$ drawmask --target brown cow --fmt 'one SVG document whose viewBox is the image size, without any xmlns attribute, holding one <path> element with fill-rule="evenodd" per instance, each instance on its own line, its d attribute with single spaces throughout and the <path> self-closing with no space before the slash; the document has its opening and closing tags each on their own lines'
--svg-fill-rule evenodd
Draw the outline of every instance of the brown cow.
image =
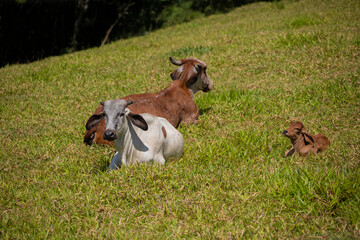
<svg viewBox="0 0 360 240">
<path fill-rule="evenodd" d="M 293 145 L 291 149 L 285 153 L 286 157 L 293 155 L 294 152 L 297 152 L 301 156 L 305 156 L 314 153 L 315 155 L 318 153 L 326 150 L 330 144 L 330 142 L 324 134 L 319 133 L 315 135 L 311 135 L 306 131 L 304 126 L 302 122 L 297 121 L 291 123 L 288 129 L 283 131 L 283 136 L 288 137 Z"/>
<path fill-rule="evenodd" d="M 207 75 L 206 71 L 207 67 L 205 63 L 199 60 L 191 58 L 186 58 L 179 61 L 170 57 L 170 60 L 174 65 L 181 66 L 171 73 L 171 78 L 174 80 L 169 87 L 156 93 L 147 93 L 131 95 L 121 98 L 127 100 L 132 100 L 133 104 L 128 107 L 134 114 L 149 113 L 167 119 L 176 129 L 180 123 L 193 123 L 198 120 L 199 110 L 193 99 L 193 95 L 200 90 L 207 92 L 213 89 L 213 83 Z M 105 144 L 112 145 L 113 143 L 103 139 L 103 135 L 106 129 L 106 125 L 104 119 L 98 124 L 87 127 L 84 139 L 84 143 L 90 145 L 94 143 L 99 144 Z M 103 106 L 99 105 L 93 115 L 101 114 L 103 111 Z"/>
</svg>

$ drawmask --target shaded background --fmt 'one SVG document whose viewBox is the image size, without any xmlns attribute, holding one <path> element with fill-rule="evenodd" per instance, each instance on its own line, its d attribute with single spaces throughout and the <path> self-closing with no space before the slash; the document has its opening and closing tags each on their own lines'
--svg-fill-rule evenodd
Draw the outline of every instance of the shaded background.
<svg viewBox="0 0 360 240">
<path fill-rule="evenodd" d="M 188 21 L 195 18 L 228 11 L 235 7 L 257 1 L 255 0 L 226 0 L 220 1 L 208 0 L 109 0 L 1 0 L 0 5 L 0 67 L 15 63 L 25 63 L 41 59 L 49 56 L 58 55 L 105 44 L 112 41 L 133 36 L 145 34 L 152 30 Z"/>
</svg>

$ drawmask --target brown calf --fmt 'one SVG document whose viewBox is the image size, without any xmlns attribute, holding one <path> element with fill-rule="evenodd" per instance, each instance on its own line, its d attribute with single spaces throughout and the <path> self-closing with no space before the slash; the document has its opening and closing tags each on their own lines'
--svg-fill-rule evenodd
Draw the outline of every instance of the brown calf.
<svg viewBox="0 0 360 240">
<path fill-rule="evenodd" d="M 305 130 L 304 125 L 300 122 L 296 121 L 291 123 L 288 129 L 283 131 L 283 136 L 288 137 L 293 145 L 291 149 L 285 153 L 285 157 L 291 156 L 295 151 L 301 156 L 305 156 L 311 154 L 311 152 L 315 154 L 326 150 L 330 144 L 330 142 L 324 134 L 319 133 L 315 135 L 311 135 Z"/>
<path fill-rule="evenodd" d="M 175 65 L 180 67 L 171 73 L 171 78 L 174 80 L 169 87 L 156 93 L 147 93 L 131 95 L 121 98 L 127 100 L 132 100 L 133 104 L 128 107 L 133 114 L 150 113 L 158 117 L 162 117 L 168 120 L 176 129 L 180 123 L 193 123 L 197 121 L 199 114 L 199 110 L 193 99 L 193 95 L 200 90 L 207 92 L 213 89 L 213 83 L 207 75 L 206 70 L 207 67 L 205 63 L 199 60 L 191 58 L 186 58 L 179 61 L 170 57 L 170 61 Z M 106 125 L 104 119 L 100 123 L 87 128 L 84 139 L 84 143 L 90 145 L 94 143 L 99 144 L 106 144 L 111 145 L 114 143 L 104 140 L 103 135 L 106 129 Z M 103 110 L 103 106 L 99 105 L 93 115 L 97 115 L 101 114 Z"/>
</svg>

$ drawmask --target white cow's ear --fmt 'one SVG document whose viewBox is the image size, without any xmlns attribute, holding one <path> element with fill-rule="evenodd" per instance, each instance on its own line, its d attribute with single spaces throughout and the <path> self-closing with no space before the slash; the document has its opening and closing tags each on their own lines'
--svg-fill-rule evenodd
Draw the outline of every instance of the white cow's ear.
<svg viewBox="0 0 360 240">
<path fill-rule="evenodd" d="M 104 112 L 102 112 L 98 114 L 93 114 L 88 120 L 86 124 L 86 130 L 89 130 L 93 128 L 99 124 L 102 119 L 104 119 L 105 115 Z"/>
<path fill-rule="evenodd" d="M 126 114 L 127 118 L 131 121 L 131 123 L 134 125 L 145 131 L 148 130 L 148 125 L 142 116 L 137 114 L 133 114 L 130 112 Z"/>
</svg>

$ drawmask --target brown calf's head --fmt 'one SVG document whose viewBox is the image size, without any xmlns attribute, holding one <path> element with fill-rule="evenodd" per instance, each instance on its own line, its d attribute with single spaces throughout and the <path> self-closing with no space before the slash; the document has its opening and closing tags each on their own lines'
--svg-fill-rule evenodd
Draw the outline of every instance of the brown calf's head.
<svg viewBox="0 0 360 240">
<path fill-rule="evenodd" d="M 180 67 L 171 73 L 171 77 L 174 81 L 178 79 L 185 82 L 186 86 L 190 89 L 195 93 L 200 90 L 204 92 L 207 92 L 213 89 L 214 86 L 213 83 L 208 76 L 206 72 L 207 67 L 205 63 L 197 59 L 191 58 L 187 58 L 179 60 L 176 60 L 170 57 L 170 61 L 175 65 Z"/>
<path fill-rule="evenodd" d="M 292 122 L 289 127 L 285 130 L 284 130 L 282 134 L 286 137 L 290 139 L 293 143 L 298 138 L 305 129 L 303 123 L 298 121 L 294 121 L 296 122 Z"/>
<path fill-rule="evenodd" d="M 306 130 L 302 122 L 296 121 L 290 124 L 289 128 L 283 131 L 283 134 L 284 136 L 289 138 L 293 144 L 302 144 L 307 145 L 316 143 L 312 135 L 309 134 Z"/>
</svg>

